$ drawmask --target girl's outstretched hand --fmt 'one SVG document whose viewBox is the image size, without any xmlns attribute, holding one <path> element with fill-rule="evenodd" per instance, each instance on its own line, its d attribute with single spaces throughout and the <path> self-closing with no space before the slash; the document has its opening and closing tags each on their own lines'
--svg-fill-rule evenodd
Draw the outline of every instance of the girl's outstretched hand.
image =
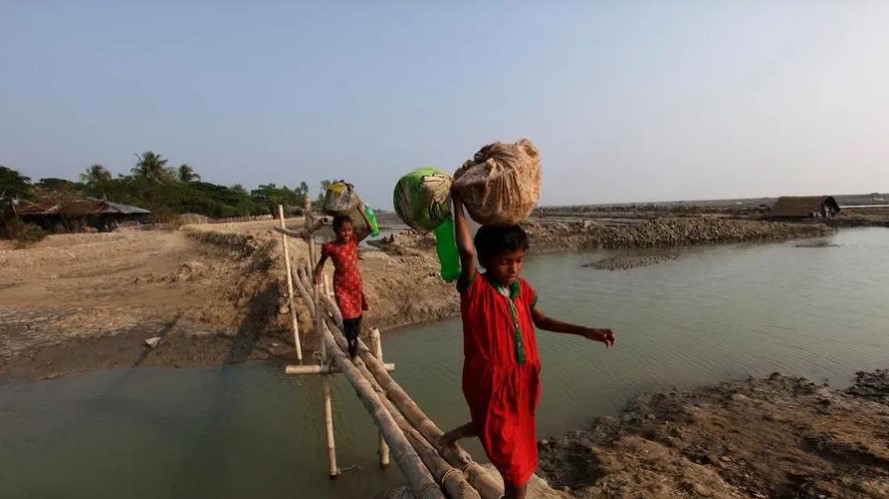
<svg viewBox="0 0 889 499">
<path fill-rule="evenodd" d="M 587 328 L 583 335 L 587 339 L 604 343 L 609 348 L 613 347 L 617 341 L 613 331 L 611 329 L 591 328 Z"/>
</svg>

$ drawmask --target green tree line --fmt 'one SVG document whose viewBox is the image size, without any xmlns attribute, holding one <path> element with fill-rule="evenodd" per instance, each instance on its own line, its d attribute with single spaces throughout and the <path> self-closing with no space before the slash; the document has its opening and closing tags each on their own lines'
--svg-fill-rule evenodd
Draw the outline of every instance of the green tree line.
<svg viewBox="0 0 889 499">
<path fill-rule="evenodd" d="M 44 178 L 34 183 L 20 172 L 0 165 L 0 202 L 8 207 L 12 201 L 32 201 L 92 197 L 149 209 L 157 221 L 164 221 L 178 214 L 193 213 L 215 218 L 277 214 L 277 206 L 282 204 L 288 214 L 301 214 L 310 189 L 304 181 L 293 187 L 264 184 L 249 191 L 239 184 L 225 186 L 203 181 L 193 167 L 185 163 L 175 168 L 168 165 L 168 160 L 151 151 L 138 155 L 128 175 L 115 176 L 102 165 L 94 164 L 85 169 L 78 179 Z M 325 180 L 321 184 L 322 194 L 329 182 Z"/>
</svg>

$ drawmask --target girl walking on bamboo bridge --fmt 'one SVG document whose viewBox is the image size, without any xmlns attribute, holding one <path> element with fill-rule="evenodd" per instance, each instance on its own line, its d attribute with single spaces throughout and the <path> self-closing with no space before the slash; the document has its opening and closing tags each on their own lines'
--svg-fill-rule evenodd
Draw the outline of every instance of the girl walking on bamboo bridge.
<svg viewBox="0 0 889 499">
<path fill-rule="evenodd" d="M 534 288 L 520 276 L 525 252 L 529 247 L 529 238 L 520 226 L 504 227 L 481 226 L 473 242 L 461 199 L 455 191 L 453 196 L 456 238 L 462 265 L 462 273 L 458 281 L 464 337 L 464 362 L 462 388 L 470 410 L 471 421 L 445 434 L 442 443 L 451 446 L 460 438 L 476 436 L 480 439 L 488 457 L 504 479 L 506 499 L 525 498 L 527 490 L 527 483 L 535 472 L 538 462 L 535 413 L 541 394 L 540 365 L 534 327 L 559 333 L 573 334 L 611 346 L 615 344 L 615 334 L 609 329 L 590 328 L 566 323 L 547 317 L 537 304 L 538 298 Z M 479 274 L 476 268 L 476 251 L 485 273 Z"/>
<path fill-rule="evenodd" d="M 368 306 L 358 262 L 357 251 L 359 244 L 371 234 L 371 226 L 362 203 L 357 210 L 364 219 L 365 230 L 356 232 L 351 219 L 347 216 L 336 216 L 332 223 L 337 240 L 322 244 L 321 258 L 314 271 L 314 277 L 316 284 L 320 282 L 324 264 L 329 257 L 335 266 L 334 278 L 334 290 L 337 304 L 342 314 L 344 334 L 348 341 L 349 356 L 354 360 L 357 355 L 358 339 L 360 334 L 363 311 L 367 310 Z"/>
</svg>

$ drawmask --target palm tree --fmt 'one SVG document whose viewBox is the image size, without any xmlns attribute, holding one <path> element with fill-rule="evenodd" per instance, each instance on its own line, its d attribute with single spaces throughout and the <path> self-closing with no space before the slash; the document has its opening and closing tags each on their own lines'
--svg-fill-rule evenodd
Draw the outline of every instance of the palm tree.
<svg viewBox="0 0 889 499">
<path fill-rule="evenodd" d="M 112 176 L 110 172 L 100 164 L 94 164 L 86 169 L 85 173 L 80 173 L 80 181 L 91 187 L 102 185 L 112 180 Z"/>
<path fill-rule="evenodd" d="M 138 160 L 135 167 L 131 171 L 135 176 L 144 178 L 150 181 L 159 183 L 173 181 L 176 177 L 173 171 L 166 166 L 168 161 L 161 156 L 150 151 L 147 151 L 140 156 L 135 154 Z"/>
<path fill-rule="evenodd" d="M 183 164 L 179 166 L 177 171 L 177 175 L 180 182 L 186 183 L 194 181 L 199 181 L 201 178 L 199 174 L 197 174 L 191 166 L 187 164 Z"/>
</svg>

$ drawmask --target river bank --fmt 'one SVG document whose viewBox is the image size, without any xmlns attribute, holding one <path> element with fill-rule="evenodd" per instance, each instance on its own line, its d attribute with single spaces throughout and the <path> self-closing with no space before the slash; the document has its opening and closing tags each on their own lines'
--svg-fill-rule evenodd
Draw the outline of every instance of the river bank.
<svg viewBox="0 0 889 499">
<path fill-rule="evenodd" d="M 889 452 L 886 429 L 889 418 L 889 373 L 883 370 L 870 373 L 859 372 L 853 385 L 843 390 L 776 373 L 767 378 L 735 380 L 686 390 L 644 394 L 633 399 L 618 417 L 597 418 L 585 429 L 539 440 L 540 459 L 538 473 L 531 485 L 532 497 L 559 498 L 650 498 L 708 497 L 718 499 L 751 498 L 883 498 L 889 496 Z M 383 499 L 404 499 L 412 497 L 405 487 L 379 496 Z"/>
<path fill-rule="evenodd" d="M 52 236 L 28 249 L 0 250 L 0 262 L 6 270 L 0 280 L 0 312 L 4 319 L 0 325 L 0 377 L 45 378 L 94 369 L 157 365 L 210 366 L 253 360 L 272 360 L 285 363 L 294 361 L 280 235 L 273 231 L 274 221 L 188 226 L 178 230 Z M 629 225 L 614 225 L 588 220 L 531 220 L 526 224 L 534 253 L 599 248 L 663 248 L 748 241 L 752 242 L 821 237 L 834 230 L 822 224 L 793 224 L 705 217 L 661 217 Z M 374 243 L 379 248 L 359 251 L 370 308 L 365 317 L 365 326 L 386 329 L 456 316 L 459 301 L 454 286 L 440 279 L 433 237 L 399 232 Z M 291 259 L 296 263 L 308 261 L 308 246 L 303 240 L 288 240 Z M 298 298 L 295 304 L 301 332 L 312 329 L 306 305 Z M 144 341 L 160 337 L 160 343 L 152 349 Z M 299 219 L 287 222 L 295 230 L 302 226 Z M 305 347 L 311 349 L 311 334 Z"/>
<path fill-rule="evenodd" d="M 3 321 L 5 345 L 17 350 L 13 360 L 0 365 L 31 369 L 32 377 L 51 377 L 81 370 L 152 365 L 215 365 L 252 359 L 292 362 L 278 236 L 266 226 L 252 225 L 216 230 L 191 229 L 132 238 L 124 233 L 100 238 L 53 239 L 26 252 L 0 254 L 13 276 L 0 291 L 7 316 L 19 322 Z M 842 428 L 839 442 L 856 452 L 871 455 L 857 462 L 868 481 L 855 497 L 881 496 L 880 449 L 871 445 L 887 422 L 882 414 L 839 395 L 834 419 L 824 419 L 824 390 L 793 377 L 782 381 L 757 379 L 676 391 L 638 397 L 619 417 L 599 419 L 585 431 L 541 440 L 541 472 L 563 497 L 687 497 L 706 493 L 718 497 L 797 497 L 803 492 L 842 488 L 855 473 L 809 449 L 825 448 L 830 456 L 839 451 L 824 445 L 825 428 Z M 707 251 L 681 250 L 683 257 L 661 268 L 625 274 L 600 273 L 586 280 L 609 281 L 626 289 L 603 286 L 595 301 L 611 310 L 651 287 L 656 289 L 610 318 L 631 322 L 655 308 L 656 322 L 641 321 L 644 327 L 615 324 L 624 335 L 620 354 L 629 353 L 636 362 L 678 375 L 693 358 L 732 363 L 731 355 L 757 355 L 719 342 L 748 337 L 761 344 L 774 338 L 761 335 L 792 324 L 788 319 L 755 328 L 757 317 L 732 313 L 750 307 L 764 311 L 774 302 L 771 292 L 790 275 L 799 275 L 807 283 L 817 268 L 834 270 L 817 274 L 822 280 L 853 286 L 863 270 L 869 283 L 879 277 L 866 267 L 879 260 L 885 242 L 881 231 L 850 231 L 830 240 L 843 244 L 822 250 L 796 249 L 796 244 L 715 248 Z M 431 238 L 397 234 L 376 250 L 360 252 L 373 312 L 413 310 L 418 318 L 430 313 L 427 308 L 454 290 L 437 278 Z M 403 330 L 392 335 L 389 358 L 398 363 L 404 381 L 456 372 L 455 364 L 446 363 L 436 371 L 429 361 L 447 346 L 452 361 L 460 354 L 452 339 L 459 329 L 445 330 L 445 323 L 425 337 Z M 739 321 L 751 326 L 716 335 L 669 312 L 687 300 L 697 306 L 720 308 L 703 296 L 724 296 L 728 291 L 718 282 L 758 282 L 746 277 L 763 270 L 767 285 L 743 290 L 764 300 L 737 302 L 704 321 L 719 330 Z M 544 255 L 526 270 L 535 284 L 552 274 L 546 288 L 569 300 L 584 289 L 552 284 L 583 281 L 584 255 Z M 875 305 L 852 292 L 853 301 L 809 295 L 805 301 L 820 309 L 868 310 Z M 577 369 L 570 376 L 590 377 L 575 344 L 556 345 L 549 340 L 550 355 Z M 646 357 L 642 332 L 660 323 L 658 349 L 688 357 Z M 651 380 L 664 378 L 660 372 L 656 378 L 645 376 L 600 400 L 618 400 L 614 412 L 624 403 L 619 393 L 632 394 L 653 387 Z M 632 370 L 630 359 L 606 356 L 596 361 L 602 373 Z M 845 372 L 862 365 L 880 365 L 878 357 L 847 351 Z M 163 333 L 157 349 L 144 346 L 145 335 L 159 335 L 154 325 L 167 318 L 179 318 Z M 586 399 L 577 390 L 541 407 L 541 417 L 558 405 L 561 417 L 570 400 Z M 748 366 L 731 374 L 702 378 L 699 372 L 680 385 L 688 387 L 757 370 Z M 708 346 L 698 351 L 669 336 L 671 328 L 693 332 L 689 339 Z M 885 385 L 871 379 L 856 393 L 881 400 Z M 812 344 L 810 355 L 822 355 L 832 343 L 818 343 L 818 333 L 801 341 Z M 870 324 L 859 327 L 858 339 L 870 344 L 860 330 L 879 331 L 880 314 L 874 310 Z M 551 368 L 546 393 L 559 392 L 559 376 Z M 295 260 L 304 257 L 305 244 L 294 240 L 289 249 Z M 578 414 L 609 414 L 588 400 Z M 816 488 L 787 488 L 802 473 L 805 485 L 822 479 Z M 447 426 L 448 410 L 424 403 Z M 547 431 L 554 435 L 582 425 L 582 416 L 569 425 Z M 766 410 L 795 417 L 788 422 L 773 421 Z M 792 262 L 809 262 L 786 275 L 778 272 Z M 794 306 L 786 302 L 775 312 L 784 316 L 794 313 Z M 770 353 L 800 347 L 779 343 L 767 348 Z M 746 463 L 756 463 L 756 473 L 784 470 L 763 478 L 749 470 Z M 794 442 L 810 455 L 783 452 Z M 810 327 L 792 327 L 798 342 Z M 695 461 L 701 447 L 710 461 Z M 739 467 L 736 474 L 721 469 L 733 463 Z M 831 331 L 843 322 L 826 319 Z M 830 258 L 841 258 L 847 264 L 833 266 Z M 794 439 L 773 440 L 791 431 Z M 743 260 L 739 268 L 730 271 L 726 266 Z M 678 278 L 657 283 L 666 273 Z M 410 368 L 419 356 L 420 372 Z M 226 376 L 220 387 L 229 387 L 232 381 Z M 460 405 L 457 397 L 446 402 L 450 406 Z M 695 264 L 703 254 L 711 261 Z M 785 372 L 800 372 L 798 363 Z M 842 285 L 836 294 L 849 294 Z M 417 278 L 428 273 L 428 282 Z M 671 298 L 657 290 L 669 290 Z"/>
<path fill-rule="evenodd" d="M 889 496 L 889 406 L 885 395 L 889 390 L 889 378 L 885 370 L 872 373 L 859 373 L 853 386 L 841 391 L 803 379 L 774 374 L 766 379 L 745 379 L 692 389 L 642 395 L 633 400 L 618 418 L 598 418 L 587 429 L 540 441 L 540 473 L 553 487 L 564 491 L 571 497 L 683 497 L 880 498 Z"/>
</svg>

